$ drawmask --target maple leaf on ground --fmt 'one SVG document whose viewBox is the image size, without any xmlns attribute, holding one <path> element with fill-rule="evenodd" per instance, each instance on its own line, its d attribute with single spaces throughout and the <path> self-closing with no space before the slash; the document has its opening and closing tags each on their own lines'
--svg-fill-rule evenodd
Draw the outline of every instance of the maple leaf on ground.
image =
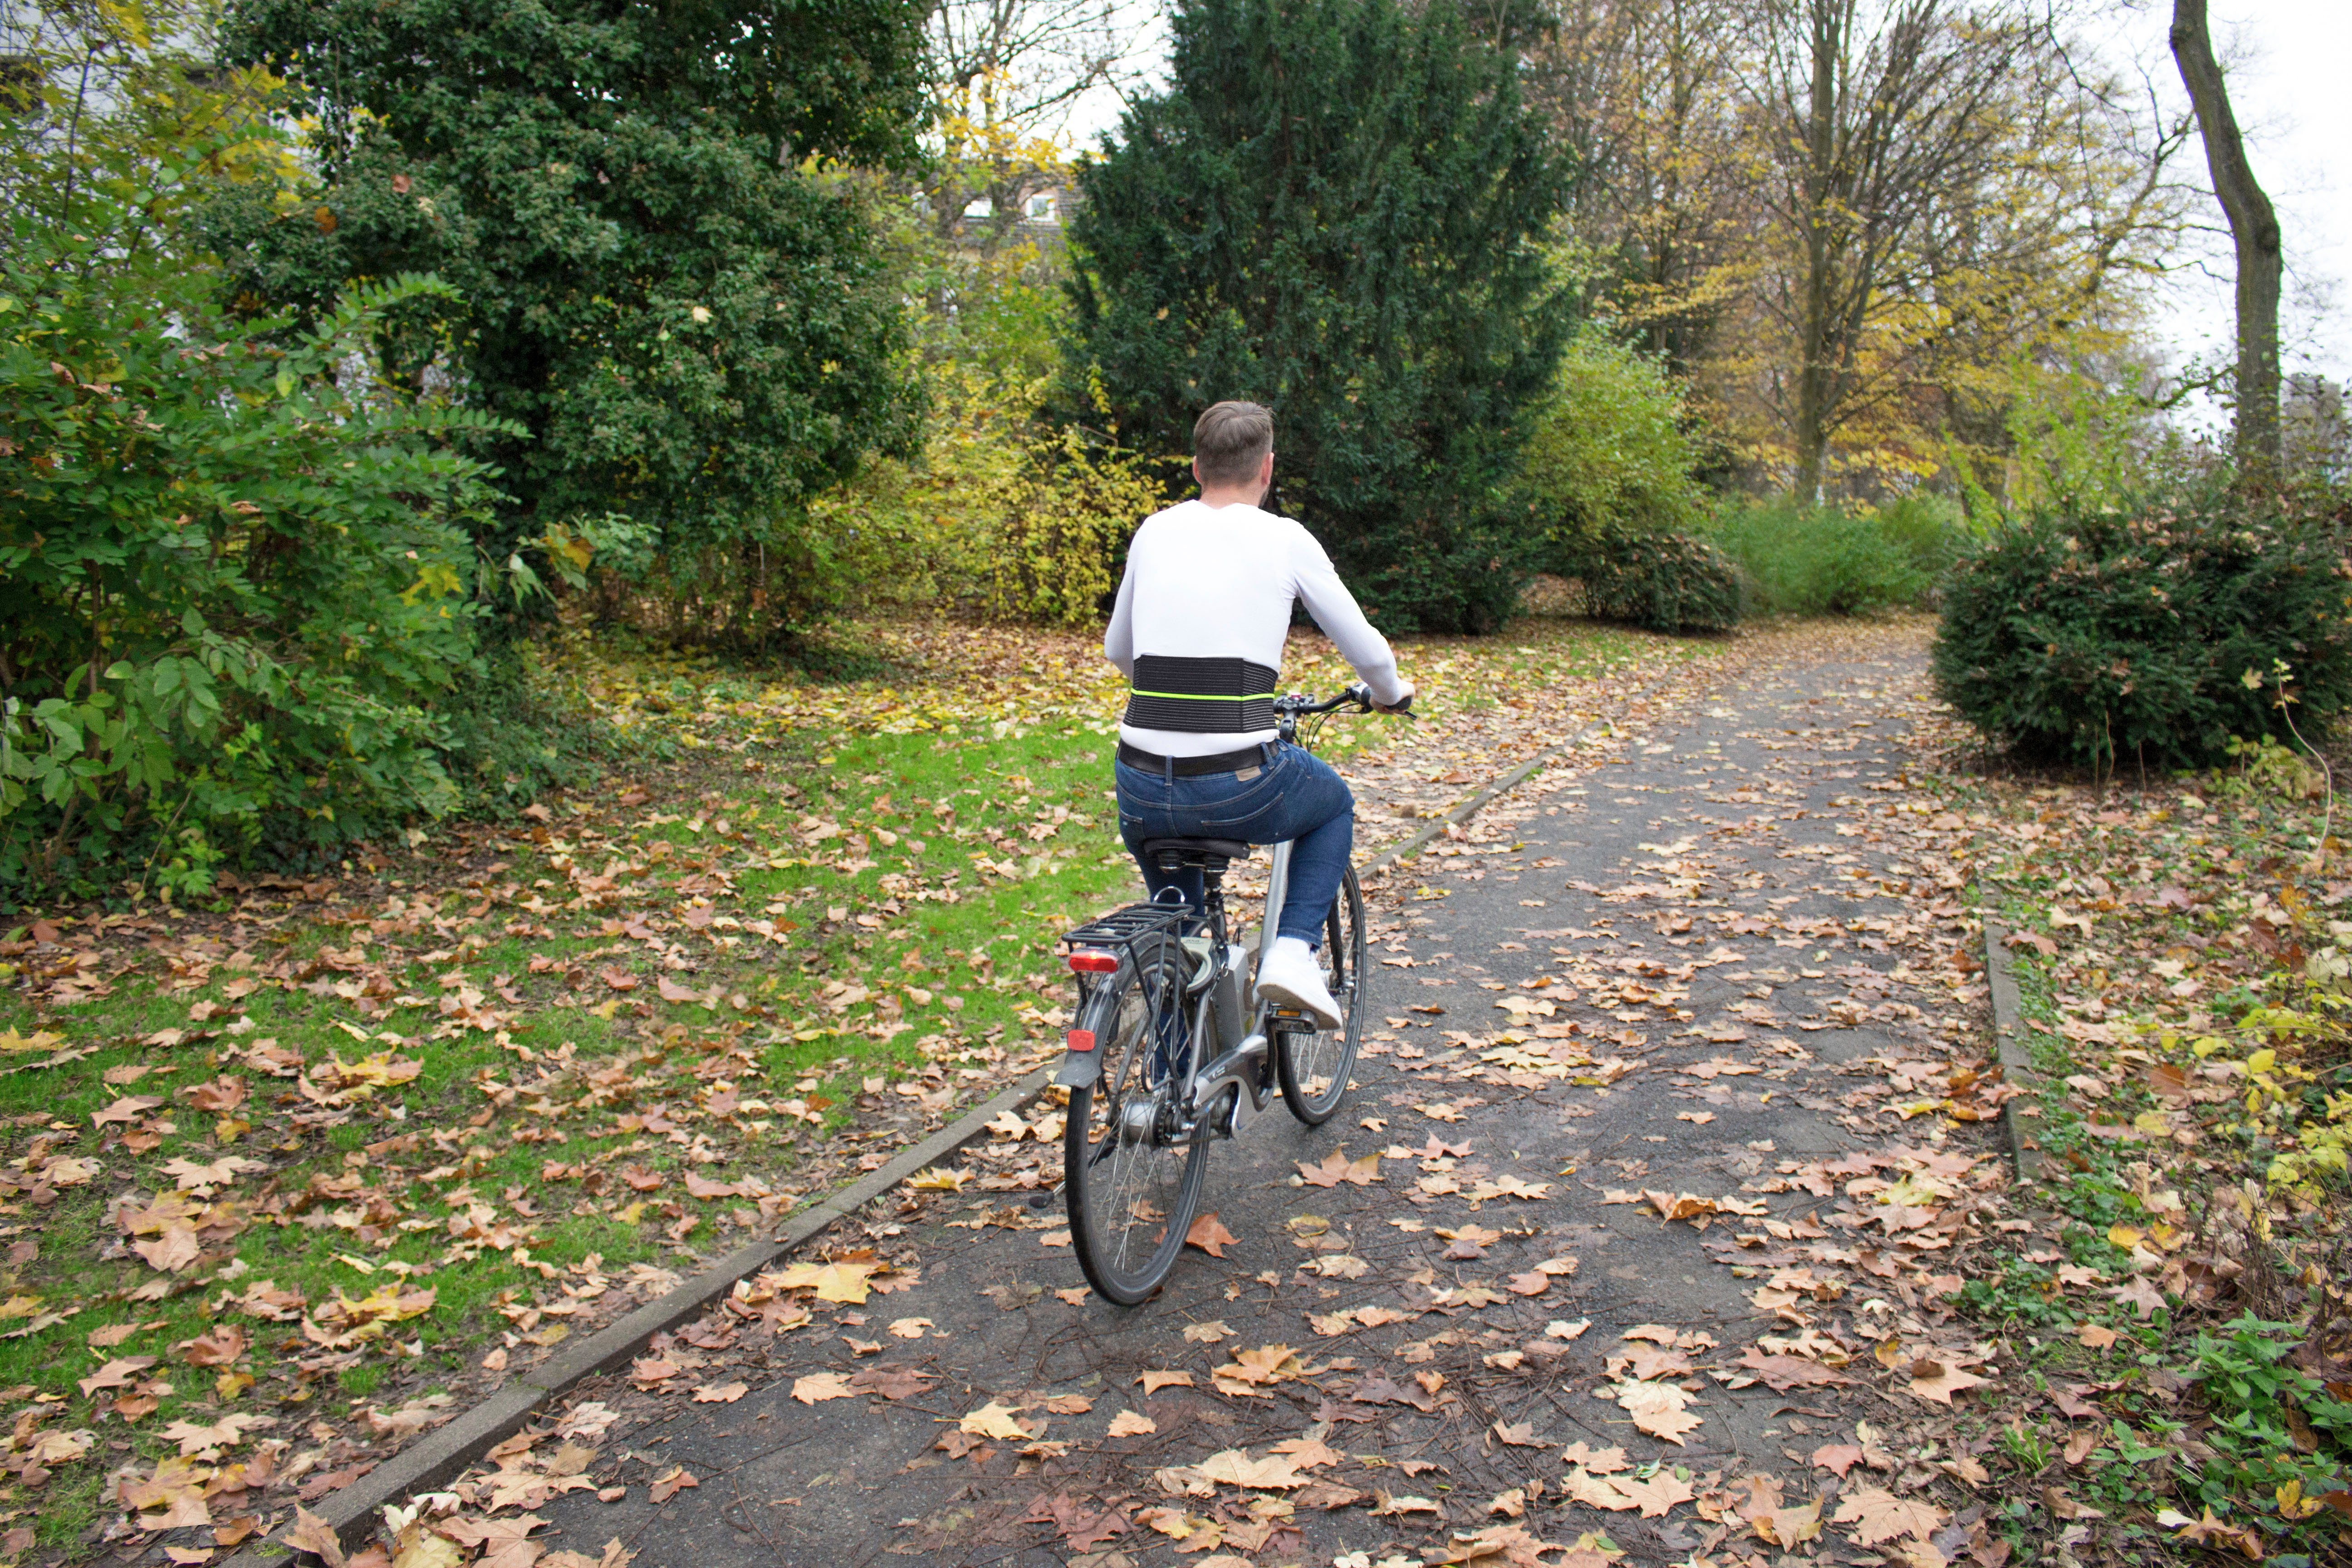
<svg viewBox="0 0 2352 1568">
<path fill-rule="evenodd" d="M 1305 1485 L 1308 1479 L 1299 1474 L 1289 1458 L 1275 1457 L 1253 1460 L 1244 1449 L 1219 1451 L 1195 1467 L 1202 1477 L 1210 1481 L 1248 1489 L 1286 1489 Z"/>
<path fill-rule="evenodd" d="M 1232 1336 L 1233 1331 L 1222 1321 L 1210 1321 L 1185 1325 L 1181 1335 L 1187 1342 L 1198 1343 L 1213 1343 Z"/>
<path fill-rule="evenodd" d="M 1714 1201 L 1688 1193 L 1675 1194 L 1644 1189 L 1640 1195 L 1661 1215 L 1662 1222 L 1668 1223 L 1677 1220 L 1695 1220 L 1716 1215 L 1718 1207 Z"/>
<path fill-rule="evenodd" d="M 339 1537 L 322 1517 L 297 1504 L 295 1523 L 282 1538 L 286 1545 L 297 1552 L 306 1552 L 317 1556 L 331 1568 L 344 1568 L 346 1557 Z"/>
<path fill-rule="evenodd" d="M 1610 1391 L 1619 1405 L 1631 1415 L 1638 1429 L 1682 1447 L 1682 1435 L 1701 1426 L 1701 1418 L 1689 1415 L 1685 1408 L 1693 1396 L 1675 1384 L 1635 1380 L 1613 1385 Z"/>
<path fill-rule="evenodd" d="M 1853 1445 L 1823 1445 L 1814 1450 L 1809 1461 L 1812 1467 L 1830 1470 L 1843 1479 L 1849 1469 L 1864 1459 L 1864 1449 Z"/>
<path fill-rule="evenodd" d="M 247 1348 L 247 1338 L 243 1329 L 234 1324 L 223 1324 L 178 1346 L 191 1364 L 198 1366 L 215 1366 L 228 1364 L 243 1355 Z"/>
<path fill-rule="evenodd" d="M 793 1399 L 807 1405 L 835 1399 L 853 1397 L 859 1392 L 845 1377 L 839 1373 L 824 1373 L 802 1376 L 796 1379 L 792 1391 Z"/>
<path fill-rule="evenodd" d="M 1309 1185 L 1328 1188 L 1344 1182 L 1360 1185 L 1374 1184 L 1380 1178 L 1380 1154 L 1370 1154 L 1351 1161 L 1342 1149 L 1336 1149 L 1318 1164 L 1310 1165 L 1299 1161 L 1297 1167 L 1302 1180 Z"/>
<path fill-rule="evenodd" d="M 1580 1468 L 1571 1470 L 1562 1483 L 1564 1494 L 1568 1500 L 1611 1511 L 1629 1510 L 1637 1506 L 1634 1500 L 1620 1490 L 1615 1482 L 1591 1474 Z"/>
<path fill-rule="evenodd" d="M 1651 1479 L 1645 1481 L 1628 1479 L 1612 1480 L 1610 1484 L 1638 1506 L 1642 1518 L 1662 1518 L 1676 1504 L 1691 1500 L 1696 1494 L 1688 1482 L 1676 1479 L 1672 1468 L 1662 1467 Z"/>
<path fill-rule="evenodd" d="M 851 1386 L 861 1392 L 878 1394 L 894 1402 L 906 1400 L 927 1392 L 934 1379 L 934 1374 L 919 1369 L 889 1366 L 877 1366 L 856 1373 L 849 1380 Z"/>
<path fill-rule="evenodd" d="M 1194 1387 L 1192 1373 L 1187 1370 L 1146 1370 L 1140 1373 L 1137 1381 L 1142 1385 L 1147 1397 L 1162 1388 L 1171 1386 Z"/>
<path fill-rule="evenodd" d="M 2177 1510 L 2168 1508 L 2158 1513 L 2157 1521 L 2161 1527 L 2179 1531 L 2175 1540 L 2210 1547 L 2218 1544 L 2235 1548 L 2251 1560 L 2259 1560 L 2266 1551 L 2261 1533 L 2251 1527 L 2232 1527 L 2217 1519 L 2209 1507 L 2203 1510 L 2202 1518 L 2193 1521 Z"/>
<path fill-rule="evenodd" d="M 958 1424 L 960 1431 L 974 1436 L 1010 1441 L 1025 1441 L 1035 1435 L 1014 1421 L 1015 1409 L 992 1402 L 961 1416 Z"/>
<path fill-rule="evenodd" d="M 1506 1565 L 1509 1568 L 1541 1568 L 1545 1554 L 1569 1549 L 1546 1542 L 1518 1524 L 1487 1527 L 1473 1533 L 1454 1535 L 1444 1553 L 1423 1560 L 1433 1568 L 1451 1568 L 1456 1564 Z"/>
<path fill-rule="evenodd" d="M 181 1457 L 193 1457 L 205 1450 L 231 1447 L 243 1443 L 250 1430 L 277 1425 L 274 1417 L 237 1413 L 225 1416 L 220 1422 L 208 1426 L 184 1420 L 172 1422 L 159 1434 L 163 1440 L 177 1442 Z"/>
<path fill-rule="evenodd" d="M 1622 1447 L 1613 1446 L 1594 1449 L 1582 1440 L 1567 1447 L 1560 1456 L 1560 1462 L 1598 1475 L 1628 1469 L 1631 1466 Z"/>
<path fill-rule="evenodd" d="M 1798 1508 L 1782 1507 L 1758 1513 L 1750 1520 L 1755 1533 L 1769 1543 L 1790 1550 L 1819 1537 L 1822 1531 L 1821 1500 L 1817 1499 L 1812 1502 Z"/>
<path fill-rule="evenodd" d="M 691 1488 L 698 1488 L 698 1479 L 682 1467 L 676 1467 L 656 1479 L 649 1489 L 649 1500 L 656 1505 L 667 1502 L 680 1490 Z"/>
<path fill-rule="evenodd" d="M 1906 1390 L 1917 1398 L 1949 1406 L 1952 1394 L 1986 1384 L 1988 1380 L 1973 1375 L 1954 1363 L 1921 1357 L 1909 1363 Z"/>
<path fill-rule="evenodd" d="M 1832 1522 L 1854 1525 L 1853 1541 L 1865 1548 L 1907 1536 L 1927 1540 L 1943 1522 L 1946 1513 L 1925 1500 L 1902 1499 L 1880 1487 L 1866 1487 L 1843 1496 Z"/>
<path fill-rule="evenodd" d="M 479 1547 L 482 1554 L 476 1562 L 475 1568 L 532 1568 L 545 1550 L 541 1543 L 526 1539 L 532 1530 L 549 1522 L 540 1515 L 528 1514 L 513 1519 L 471 1519 L 462 1517 L 445 1521 L 436 1528 L 465 1545 Z M 351 1568 L 361 1568 L 355 1559 Z"/>
<path fill-rule="evenodd" d="M 1412 1513 L 1423 1512 L 1444 1516 L 1440 1505 L 1429 1499 L 1406 1495 L 1392 1495 L 1384 1491 L 1375 1491 L 1377 1504 L 1370 1512 L 1375 1517 L 1400 1517 Z"/>
<path fill-rule="evenodd" d="M 748 1394 L 748 1384 L 739 1382 L 698 1387 L 694 1391 L 693 1398 L 696 1403 L 733 1403 Z"/>
<path fill-rule="evenodd" d="M 2164 1295 L 2144 1277 L 2135 1277 L 2126 1284 L 2106 1293 L 2118 1303 L 2135 1306 L 2139 1320 L 2145 1321 L 2166 1305 Z"/>
<path fill-rule="evenodd" d="M 1121 1410 L 1111 1419 L 1105 1436 L 1111 1437 L 1118 1437 L 1150 1435 L 1158 1431 L 1157 1424 L 1150 1417 L 1128 1410 Z"/>
<path fill-rule="evenodd" d="M 817 1300 L 852 1305 L 863 1305 L 870 1295 L 872 1277 L 880 1271 L 881 1265 L 866 1262 L 803 1262 L 791 1265 L 777 1279 L 777 1288 L 784 1289 L 812 1288 Z"/>
<path fill-rule="evenodd" d="M 1320 1466 L 1342 1463 L 1346 1458 L 1345 1454 L 1328 1446 L 1323 1439 L 1328 1424 L 1319 1424 L 1306 1436 L 1278 1442 L 1272 1446 L 1270 1452 L 1285 1456 L 1297 1469 L 1310 1469 Z"/>
<path fill-rule="evenodd" d="M 1508 1276 L 1506 1282 L 1508 1289 L 1514 1293 L 1531 1297 L 1544 1294 L 1549 1288 L 1550 1280 L 1548 1275 L 1535 1270 L 1525 1273 Z"/>
<path fill-rule="evenodd" d="M 1223 1258 L 1224 1246 L 1237 1242 L 1239 1238 L 1223 1225 L 1217 1214 L 1213 1212 L 1197 1217 L 1188 1228 L 1184 1244 L 1199 1248 L 1213 1258 Z"/>
<path fill-rule="evenodd" d="M 158 1358 L 152 1355 L 110 1359 L 90 1376 L 79 1380 L 79 1385 L 84 1396 L 89 1397 L 102 1389 L 130 1386 L 136 1374 L 156 1365 Z"/>
<path fill-rule="evenodd" d="M 1738 1365 L 1750 1371 L 1776 1393 L 1804 1385 L 1849 1384 L 1853 1381 L 1848 1374 L 1803 1357 L 1763 1352 L 1759 1347 L 1751 1346 L 1741 1356 Z"/>
<path fill-rule="evenodd" d="M 1533 1425 L 1531 1421 L 1514 1424 L 1496 1423 L 1492 1429 L 1496 1437 L 1507 1446 L 1538 1447 L 1549 1446 L 1546 1441 L 1534 1436 Z"/>
</svg>

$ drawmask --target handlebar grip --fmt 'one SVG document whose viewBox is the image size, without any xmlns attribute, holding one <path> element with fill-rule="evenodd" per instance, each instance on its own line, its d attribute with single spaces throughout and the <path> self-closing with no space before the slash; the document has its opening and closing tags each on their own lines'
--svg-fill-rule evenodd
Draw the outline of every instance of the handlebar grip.
<svg viewBox="0 0 2352 1568">
<path fill-rule="evenodd" d="M 1405 715 L 1411 714 L 1413 698 L 1413 694 L 1408 694 L 1403 700 L 1389 710 L 1397 714 Z"/>
</svg>

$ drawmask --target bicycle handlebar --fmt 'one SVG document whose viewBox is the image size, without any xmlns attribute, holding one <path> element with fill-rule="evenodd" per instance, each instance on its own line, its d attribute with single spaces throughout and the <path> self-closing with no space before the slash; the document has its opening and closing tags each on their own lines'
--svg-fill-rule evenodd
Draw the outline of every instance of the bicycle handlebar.
<svg viewBox="0 0 2352 1568">
<path fill-rule="evenodd" d="M 1412 700 L 1410 696 L 1394 710 L 1381 710 L 1371 700 L 1368 686 L 1360 682 L 1351 685 L 1339 695 L 1324 701 L 1318 702 L 1302 695 L 1294 695 L 1276 699 L 1274 705 L 1277 711 L 1296 715 L 1328 713 L 1349 706 L 1360 712 L 1383 711 L 1410 715 Z"/>
</svg>

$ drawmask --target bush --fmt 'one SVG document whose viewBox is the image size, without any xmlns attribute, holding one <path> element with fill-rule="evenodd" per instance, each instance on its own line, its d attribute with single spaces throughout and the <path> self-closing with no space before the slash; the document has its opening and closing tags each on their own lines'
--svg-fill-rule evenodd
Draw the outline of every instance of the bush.
<svg viewBox="0 0 2352 1568">
<path fill-rule="evenodd" d="M 2305 734 L 2352 700 L 2352 564 L 2322 525 L 2290 518 L 2245 516 L 2242 502 L 2213 492 L 2118 514 L 2041 516 L 2004 527 L 1951 572 L 1932 667 L 1939 692 L 1979 731 L 2024 758 L 2111 767 L 2125 757 L 2156 766 L 2217 764 L 2226 759 L 2232 736 L 2293 738 L 2281 696 L 2291 698 Z"/>
<path fill-rule="evenodd" d="M 149 276 L 126 267 L 111 240 L 37 244 L 10 257 L 0 278 L 0 886 L 96 890 L 110 862 L 132 850 L 183 892 L 208 886 L 207 866 L 270 829 L 314 846 L 360 837 L 415 812 L 446 812 L 457 797 L 439 754 L 448 737 L 433 703 L 474 666 L 480 577 L 467 532 L 489 509 L 488 469 L 446 449 L 450 437 L 500 430 L 486 415 L 412 404 L 387 395 L 366 371 L 365 345 L 384 310 L 440 289 L 424 279 L 363 291 L 285 350 L 263 345 L 214 311 L 203 284 L 166 267 Z"/>
<path fill-rule="evenodd" d="M 1685 429 L 1681 396 L 1657 363 L 1621 342 L 1597 323 L 1587 323 L 1569 343 L 1549 397 L 1535 410 L 1516 489 L 1536 515 L 1549 521 L 1559 540 L 1579 539 L 1610 523 L 1648 533 L 1694 530 L 1706 525 L 1712 510 L 1707 491 L 1694 476 L 1700 458 Z"/>
<path fill-rule="evenodd" d="M 1832 509 L 1780 503 L 1751 507 L 1724 518 L 1715 538 L 1747 576 L 1752 605 L 1761 613 L 1793 615 L 1843 614 L 1918 600 L 1931 585 L 1934 574 L 1921 563 L 1926 520 L 1920 511 L 1907 509 L 1892 529 L 1880 516 L 1852 516 Z"/>
<path fill-rule="evenodd" d="M 1741 613 L 1740 583 L 1734 563 L 1706 541 L 1686 534 L 1646 531 L 1608 522 L 1573 542 L 1560 556 L 1560 570 L 1580 584 L 1583 613 L 1601 618 L 1622 620 L 1665 632 L 1725 630 L 1737 624 Z"/>
</svg>

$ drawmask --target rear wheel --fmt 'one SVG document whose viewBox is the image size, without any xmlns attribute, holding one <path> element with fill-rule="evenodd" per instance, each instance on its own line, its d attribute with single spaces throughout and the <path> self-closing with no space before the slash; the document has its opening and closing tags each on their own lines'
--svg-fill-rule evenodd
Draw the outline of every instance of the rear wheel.
<svg viewBox="0 0 2352 1568">
<path fill-rule="evenodd" d="M 1093 1086 L 1071 1089 L 1065 1131 L 1065 1195 L 1075 1250 L 1088 1282 L 1098 1294 L 1121 1305 L 1138 1305 L 1156 1291 L 1174 1266 L 1197 1207 L 1205 1174 L 1206 1142 L 1172 1142 L 1182 1081 L 1192 1069 L 1180 990 L 1172 980 L 1162 985 L 1155 970 L 1139 974 L 1130 963 L 1097 988 L 1077 1023 L 1096 1033 L 1100 1076 Z"/>
<path fill-rule="evenodd" d="M 1360 1042 L 1369 991 L 1364 973 L 1369 955 L 1362 898 L 1355 872 L 1349 868 L 1328 915 L 1319 956 L 1327 986 L 1341 1011 L 1341 1022 L 1335 1030 L 1282 1034 L 1276 1056 L 1278 1083 L 1289 1110 L 1302 1123 L 1319 1126 L 1335 1113 L 1346 1093 Z"/>
</svg>

